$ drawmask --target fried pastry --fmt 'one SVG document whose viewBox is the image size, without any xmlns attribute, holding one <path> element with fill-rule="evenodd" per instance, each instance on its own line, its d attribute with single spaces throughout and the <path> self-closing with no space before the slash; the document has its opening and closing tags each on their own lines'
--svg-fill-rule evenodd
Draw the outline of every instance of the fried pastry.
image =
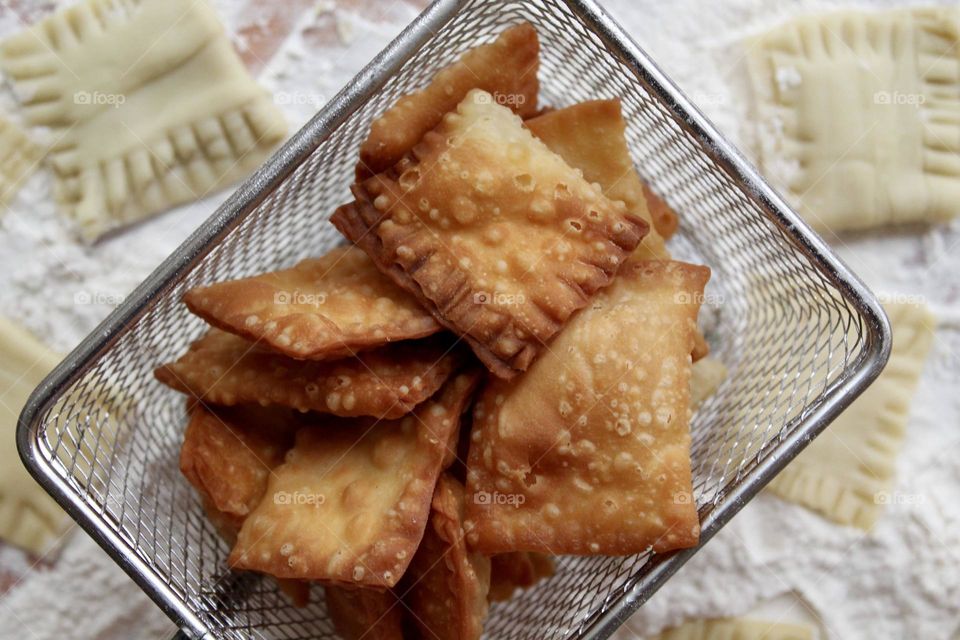
<svg viewBox="0 0 960 640">
<path fill-rule="evenodd" d="M 515 114 L 494 102 L 489 94 L 475 89 L 397 167 L 354 186 L 355 202 L 338 209 L 331 220 L 347 237 L 359 244 L 382 270 L 413 295 L 441 322 L 467 341 L 484 364 L 497 376 L 509 379 L 530 366 L 540 349 L 557 333 L 574 311 L 588 304 L 595 292 L 610 283 L 625 258 L 634 251 L 650 227 L 621 202 L 611 201 L 529 132 Z"/>
<path fill-rule="evenodd" d="M 678 262 L 654 261 L 627 264 L 613 283 L 576 316 L 529 371 L 513 383 L 490 382 L 477 403 L 467 468 L 467 537 L 473 549 L 489 554 L 511 551 L 534 551 L 553 554 L 634 554 L 651 548 L 658 552 L 695 545 L 699 538 L 699 525 L 692 493 L 689 434 L 691 358 L 699 304 L 710 269 Z"/>
<path fill-rule="evenodd" d="M 361 179 L 385 171 L 395 164 L 420 141 L 423 135 L 438 125 L 445 114 L 454 109 L 471 89 L 482 89 L 492 96 L 494 100 L 507 106 L 523 117 L 529 117 L 537 112 L 539 43 L 536 31 L 529 23 L 523 23 L 505 31 L 492 43 L 477 47 L 467 52 L 455 63 L 437 73 L 428 86 L 412 94 L 402 97 L 389 109 L 372 123 L 370 134 L 361 146 L 357 178 Z"/>
<path fill-rule="evenodd" d="M 279 577 L 315 580 L 336 584 L 385 588 L 394 586 L 404 574 L 423 535 L 435 483 L 443 467 L 452 462 L 460 417 L 480 376 L 466 372 L 453 378 L 436 397 L 420 405 L 414 413 L 396 421 L 328 418 L 297 432 L 295 445 L 272 475 L 264 498 L 245 521 L 229 560 L 233 568 L 259 571 Z"/>
<path fill-rule="evenodd" d="M 587 182 L 599 184 L 608 198 L 624 202 L 628 211 L 641 218 L 652 227 L 646 236 L 635 254 L 645 259 L 669 259 L 669 253 L 652 217 L 644 191 L 645 187 L 633 164 L 625 138 L 626 124 L 621 113 L 620 101 L 615 99 L 583 102 L 530 119 L 525 122 L 530 131 L 572 167 L 581 170 Z"/>
<path fill-rule="evenodd" d="M 529 588 L 541 580 L 555 574 L 555 565 L 552 557 L 544 554 L 528 552 L 507 552 L 491 556 L 491 580 L 489 598 L 490 602 L 507 601 L 519 589 Z"/>
<path fill-rule="evenodd" d="M 264 493 L 271 470 L 281 463 L 286 452 L 293 444 L 293 421 L 288 413 L 245 407 L 215 410 L 195 402 L 190 409 L 190 418 L 185 433 L 180 455 L 180 469 L 189 482 L 210 502 L 211 506 L 225 515 L 244 517 L 258 504 Z"/>
<path fill-rule="evenodd" d="M 646 184 L 644 184 L 643 189 L 647 206 L 655 229 L 665 240 L 673 236 L 679 226 L 679 216 L 667 203 Z"/>
<path fill-rule="evenodd" d="M 423 337 L 440 331 L 440 326 L 413 300 L 380 273 L 363 252 L 353 247 L 337 247 L 322 257 L 303 261 L 292 268 L 192 289 L 185 294 L 184 301 L 190 310 L 217 327 L 255 341 L 261 341 L 275 350 L 295 358 L 324 360 L 352 356 L 355 351 L 380 346 L 389 342 Z"/>
<path fill-rule="evenodd" d="M 326 585 L 325 590 L 327 610 L 337 632 L 345 640 L 404 640 L 403 631 L 403 608 L 393 591 Z"/>
<path fill-rule="evenodd" d="M 476 640 L 480 638 L 488 608 L 487 598 L 490 585 L 490 558 L 468 550 L 463 529 L 464 486 L 450 474 L 440 475 L 434 494 L 428 526 L 407 574 L 412 586 L 404 593 L 404 600 L 410 608 L 414 622 L 421 632 L 421 637 L 442 640 Z"/>
<path fill-rule="evenodd" d="M 262 347 L 235 335 L 213 328 L 193 344 L 187 353 L 175 362 L 161 366 L 155 372 L 157 379 L 170 387 L 209 403 L 228 406 L 239 404 L 281 405 L 302 411 L 314 411 L 347 417 L 360 416 L 400 418 L 435 393 L 452 373 L 464 362 L 465 351 L 454 347 L 446 336 L 437 336 L 418 341 L 407 341 L 360 353 L 357 357 L 326 361 L 299 361 Z"/>
</svg>

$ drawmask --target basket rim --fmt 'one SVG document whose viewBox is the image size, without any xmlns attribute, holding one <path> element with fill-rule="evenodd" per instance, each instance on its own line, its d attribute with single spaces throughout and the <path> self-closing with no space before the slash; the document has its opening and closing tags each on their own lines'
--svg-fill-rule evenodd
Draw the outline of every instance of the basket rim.
<svg viewBox="0 0 960 640">
<path fill-rule="evenodd" d="M 476 0 L 435 0 L 239 187 L 36 387 L 18 418 L 16 433 L 17 450 L 28 472 L 137 584 L 189 637 L 207 637 L 208 627 L 171 588 L 86 502 L 53 468 L 38 446 L 40 419 L 73 384 L 120 339 L 157 296 L 165 293 L 275 190 L 342 123 L 358 109 L 463 8 Z M 720 133 L 596 0 L 560 0 L 631 69 L 643 87 L 675 114 L 682 129 L 703 144 L 704 152 L 795 245 L 861 318 L 864 326 L 863 347 L 859 357 L 844 369 L 850 375 L 826 389 L 811 410 L 791 422 L 790 435 L 776 445 L 703 520 L 699 545 L 674 553 L 653 556 L 642 569 L 646 575 L 608 607 L 591 612 L 579 625 L 582 639 L 605 640 L 787 464 L 874 381 L 888 362 L 892 339 L 888 318 L 873 293 L 760 175 L 757 169 Z"/>
</svg>

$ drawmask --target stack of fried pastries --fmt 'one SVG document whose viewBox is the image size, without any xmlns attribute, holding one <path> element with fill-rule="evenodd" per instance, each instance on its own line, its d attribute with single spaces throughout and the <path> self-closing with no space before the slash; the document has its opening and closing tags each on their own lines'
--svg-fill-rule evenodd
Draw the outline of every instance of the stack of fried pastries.
<svg viewBox="0 0 960 640">
<path fill-rule="evenodd" d="M 710 269 L 671 260 L 665 241 L 677 226 L 677 217 L 640 179 L 629 156 L 619 100 L 601 100 L 548 111 L 537 106 L 539 42 L 534 28 L 522 23 L 466 54 L 420 91 L 404 97 L 376 121 L 360 150 L 352 201 L 337 209 L 331 220 L 351 243 L 283 270 L 192 289 L 183 298 L 189 309 L 212 325 L 179 359 L 156 369 L 156 378 L 190 398 L 180 466 L 218 530 L 232 546 L 228 565 L 273 576 L 298 604 L 307 600 L 310 582 L 325 585 L 327 610 L 342 637 L 476 639 L 489 606 L 553 573 L 553 554 L 623 555 L 688 547 L 698 543 L 699 525 L 692 489 L 690 457 L 691 363 L 707 351 L 695 320 Z"/>
</svg>

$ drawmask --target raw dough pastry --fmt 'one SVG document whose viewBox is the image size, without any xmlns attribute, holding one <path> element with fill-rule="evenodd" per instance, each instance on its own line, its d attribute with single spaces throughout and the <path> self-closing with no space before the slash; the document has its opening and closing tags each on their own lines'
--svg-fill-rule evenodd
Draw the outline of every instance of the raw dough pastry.
<svg viewBox="0 0 960 640">
<path fill-rule="evenodd" d="M 29 396 L 46 375 L 59 363 L 61 357 L 51 351 L 20 327 L 0 315 L 0 438 L 4 444 L 0 449 L 0 538 L 40 556 L 55 548 L 72 521 L 69 517 L 29 474 L 20 459 L 14 442 L 19 415 Z"/>
<path fill-rule="evenodd" d="M 749 67 L 762 129 L 759 133 L 762 168 L 775 183 L 787 189 L 787 196 L 811 225 L 821 230 L 859 229 L 888 224 L 944 220 L 960 212 L 960 9 L 942 7 L 878 12 L 843 12 L 800 18 L 750 42 Z"/>
<path fill-rule="evenodd" d="M 404 599 L 411 611 L 414 623 L 421 631 L 421 637 L 442 640 L 479 640 L 488 609 L 488 595 L 491 577 L 491 562 L 488 557 L 468 550 L 463 529 L 464 486 L 450 474 L 442 474 L 438 481 L 431 507 L 430 521 L 420 545 L 409 568 L 408 576 L 411 585 L 404 595 Z"/>
<path fill-rule="evenodd" d="M 56 199 L 78 224 L 84 238 L 91 241 L 113 229 L 178 204 L 197 199 L 245 177 L 285 135 L 284 118 L 267 93 L 253 81 L 242 64 L 211 7 L 203 0 L 85 0 L 54 14 L 1 44 L 0 64 L 13 81 L 29 124 L 54 129 L 50 161 L 56 174 Z"/>
<path fill-rule="evenodd" d="M 588 304 L 595 292 L 609 283 L 627 256 L 636 248 L 650 227 L 621 203 L 610 200 L 524 128 L 519 117 L 493 101 L 491 95 L 475 89 L 396 168 L 353 186 L 356 202 L 338 209 L 332 221 L 346 236 L 366 250 L 381 269 L 412 294 L 441 322 L 466 339 L 483 363 L 498 376 L 507 379 L 528 368 L 545 343 L 559 331 L 573 312 Z"/>
<path fill-rule="evenodd" d="M 265 344 L 277 351 L 296 358 L 333 359 L 354 355 L 354 351 L 381 346 L 389 342 L 424 337 L 440 331 L 440 327 L 426 311 L 381 273 L 361 250 L 353 247 L 338 247 L 321 257 L 302 261 L 292 268 L 197 288 L 187 292 L 183 299 L 192 312 L 219 328 Z"/>
<path fill-rule="evenodd" d="M 343 587 L 328 585 L 325 588 L 327 611 L 339 636 L 345 640 L 404 640 L 403 631 L 403 607 L 392 590 L 381 591 L 372 589 Z"/>
<path fill-rule="evenodd" d="M 612 284 L 579 313 L 528 372 L 513 382 L 490 382 L 476 404 L 467 469 L 467 533 L 473 549 L 489 554 L 516 551 L 536 551 L 553 554 L 634 554 L 652 548 L 658 552 L 695 545 L 699 537 L 699 523 L 692 492 L 690 457 L 690 357 L 702 292 L 710 273 L 706 267 L 663 261 L 628 263 Z"/>
<path fill-rule="evenodd" d="M 12 198 L 24 180 L 32 173 L 43 158 L 44 153 L 41 147 L 31 141 L 23 131 L 0 113 L 0 205 L 8 203 Z"/>
<path fill-rule="evenodd" d="M 580 103 L 527 120 L 525 125 L 555 153 L 571 166 L 582 171 L 585 181 L 599 184 L 608 198 L 624 202 L 628 211 L 641 218 L 650 225 L 650 230 L 635 253 L 639 259 L 670 259 L 662 238 L 652 220 L 644 190 L 645 186 L 637 173 L 630 156 L 625 136 L 626 124 L 622 116 L 619 100 L 598 100 Z"/>
<path fill-rule="evenodd" d="M 912 397 L 933 339 L 935 320 L 926 308 L 907 304 L 890 304 L 885 307 L 893 327 L 893 347 L 889 363 L 876 381 L 768 485 L 769 489 L 780 496 L 808 507 L 839 523 L 870 530 L 890 498 L 889 492 L 895 472 L 897 455 L 903 440 Z"/>
<path fill-rule="evenodd" d="M 232 334 L 213 329 L 191 345 L 187 353 L 175 362 L 161 366 L 155 372 L 157 379 L 168 386 L 206 402 L 227 406 L 252 403 L 290 407 L 304 412 L 315 411 L 348 417 L 363 416 L 398 418 L 408 413 L 417 405 L 433 395 L 459 366 L 465 362 L 466 350 L 451 346 L 452 338 L 440 336 L 419 341 L 407 341 L 364 352 L 355 357 L 329 361 L 297 361 Z"/>
<path fill-rule="evenodd" d="M 688 622 L 646 639 L 648 640 L 814 640 L 814 629 L 805 625 L 744 618 L 723 618 L 721 619 L 697 620 Z"/>
<path fill-rule="evenodd" d="M 552 557 L 544 554 L 527 552 L 510 552 L 491 556 L 491 581 L 489 597 L 491 602 L 505 601 L 512 597 L 516 590 L 531 587 L 542 579 L 555 575 L 555 565 Z"/>
<path fill-rule="evenodd" d="M 475 48 L 465 53 L 456 63 L 438 72 L 427 87 L 413 94 L 402 97 L 371 125 L 371 132 L 360 148 L 360 163 L 357 169 L 357 178 L 365 178 L 388 169 L 395 164 L 420 141 L 423 135 L 438 125 L 444 114 L 453 110 L 471 89 L 482 89 L 493 96 L 497 102 L 508 106 L 523 117 L 529 117 L 537 112 L 539 43 L 536 31 L 529 23 L 523 23 L 505 31 L 492 43 Z"/>
<path fill-rule="evenodd" d="M 245 521 L 229 560 L 231 567 L 265 572 L 278 577 L 316 580 L 329 583 L 384 588 L 395 586 L 409 564 L 424 533 L 434 487 L 441 471 L 453 461 L 460 417 L 480 376 L 462 373 L 451 380 L 435 398 L 420 405 L 414 413 L 398 421 L 349 420 L 323 417 L 318 423 L 297 431 L 296 442 L 283 464 L 273 471 L 265 497 Z"/>
</svg>

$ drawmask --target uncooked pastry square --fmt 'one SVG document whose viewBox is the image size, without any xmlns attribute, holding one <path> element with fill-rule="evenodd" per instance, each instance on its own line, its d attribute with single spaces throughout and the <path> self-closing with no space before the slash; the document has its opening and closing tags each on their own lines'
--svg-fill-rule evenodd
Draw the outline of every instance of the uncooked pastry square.
<svg viewBox="0 0 960 640">
<path fill-rule="evenodd" d="M 0 113 L 0 206 L 10 201 L 22 183 L 35 169 L 41 161 L 44 155 L 41 147 L 30 140 L 24 132 Z"/>
<path fill-rule="evenodd" d="M 890 491 L 896 469 L 897 456 L 903 441 L 912 398 L 933 340 L 935 320 L 926 307 L 903 303 L 885 305 L 893 330 L 893 348 L 888 364 L 875 382 L 777 476 L 767 487 L 777 495 L 815 510 L 834 521 L 868 530 L 872 528 L 891 496 Z"/>
<path fill-rule="evenodd" d="M 760 125 L 758 144 L 763 171 L 786 195 L 810 224 L 821 230 L 859 229 L 891 224 L 945 220 L 960 212 L 960 9 L 939 7 L 879 12 L 842 12 L 799 18 L 750 42 L 749 67 Z"/>
<path fill-rule="evenodd" d="M 370 254 L 377 266 L 418 299 L 443 324 L 465 339 L 489 369 L 505 379 L 524 371 L 575 310 L 584 307 L 599 289 L 609 284 L 627 256 L 634 251 L 650 227 L 642 218 L 628 211 L 622 201 L 612 201 L 525 128 L 520 118 L 482 91 L 474 90 L 392 170 L 354 185 L 355 202 L 338 209 L 332 220 L 340 230 Z"/>
<path fill-rule="evenodd" d="M 5 445 L 0 448 L 0 538 L 28 550 L 37 555 L 41 555 L 54 548 L 72 521 L 30 475 L 24 467 L 13 444 L 20 410 L 25 404 L 30 394 L 61 358 L 20 327 L 0 315 L 0 436 Z"/>
<path fill-rule="evenodd" d="M 465 527 L 471 547 L 488 555 L 510 551 L 533 551 L 554 554 L 634 554 L 651 548 L 658 552 L 695 545 L 699 537 L 699 523 L 692 491 L 689 433 L 691 360 L 697 313 L 710 269 L 678 262 L 654 261 L 627 264 L 612 284 L 576 315 L 530 370 L 512 382 L 489 382 L 476 404 L 467 469 L 467 521 Z"/>
<path fill-rule="evenodd" d="M 267 93 L 249 76 L 212 8 L 203 0 L 85 0 L 55 13 L 24 32 L 5 40 L 0 48 L 0 65 L 12 80 L 29 124 L 52 128 L 50 160 L 56 176 L 56 200 L 78 224 L 83 237 L 91 241 L 109 231 L 181 203 L 200 198 L 241 179 L 260 164 L 286 131 L 283 117 Z"/>
</svg>

